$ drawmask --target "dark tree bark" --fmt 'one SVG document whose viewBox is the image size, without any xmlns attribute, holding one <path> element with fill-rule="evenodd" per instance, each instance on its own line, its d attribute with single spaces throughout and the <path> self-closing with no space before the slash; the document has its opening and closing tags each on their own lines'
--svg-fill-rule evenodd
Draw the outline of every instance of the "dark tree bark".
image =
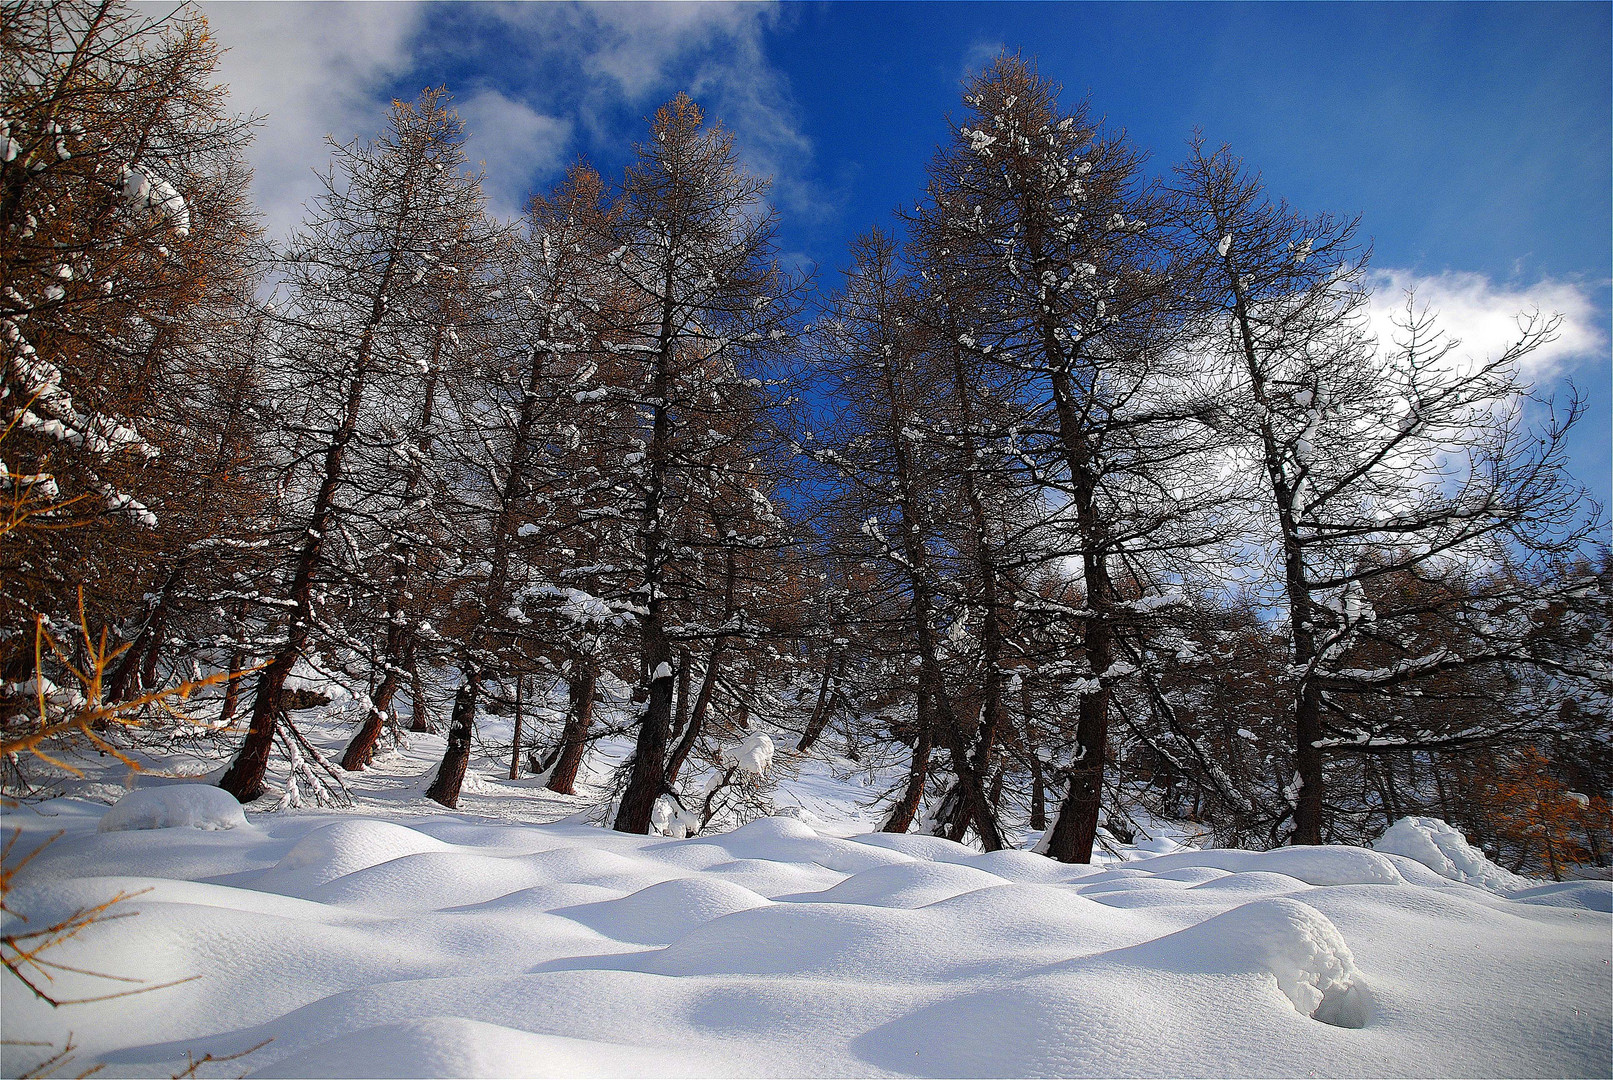
<svg viewBox="0 0 1613 1080">
<path fill-rule="evenodd" d="M 524 676 L 517 675 L 516 682 L 511 758 L 508 779 L 513 780 L 518 779 L 519 772 L 522 730 L 523 724 L 523 704 Z"/>
<path fill-rule="evenodd" d="M 844 654 L 839 650 L 832 650 L 825 659 L 823 675 L 813 712 L 798 743 L 797 750 L 804 753 L 815 743 L 825 729 L 832 714 L 829 705 L 838 669 L 844 669 Z"/>
<path fill-rule="evenodd" d="M 598 667 L 597 660 L 591 657 L 574 659 L 571 678 L 568 682 L 568 713 L 559 748 L 559 755 L 555 761 L 546 786 L 550 790 L 564 794 L 575 794 L 575 782 L 585 755 L 593 713 Z"/>
<path fill-rule="evenodd" d="M 917 732 L 906 785 L 880 830 L 885 832 L 907 833 L 917 815 L 927 780 L 932 743 L 932 722 L 926 696 L 921 692 L 918 699 Z"/>
<path fill-rule="evenodd" d="M 427 790 L 426 796 L 449 808 L 456 807 L 468 763 L 481 681 L 480 672 L 473 666 L 467 670 L 456 696 L 450 722 L 446 751 L 433 782 Z"/>
</svg>

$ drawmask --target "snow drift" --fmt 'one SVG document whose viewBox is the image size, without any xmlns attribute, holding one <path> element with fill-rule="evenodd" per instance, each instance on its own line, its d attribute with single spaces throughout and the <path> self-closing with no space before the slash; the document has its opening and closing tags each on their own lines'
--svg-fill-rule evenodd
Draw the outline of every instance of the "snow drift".
<svg viewBox="0 0 1613 1080">
<path fill-rule="evenodd" d="M 1429 867 L 1423 841 L 1463 854 L 1426 821 L 1393 833 L 1381 850 L 1190 851 L 1099 866 L 1064 866 L 1023 850 L 981 853 L 931 836 L 832 835 L 785 816 L 690 840 L 621 835 L 570 819 L 542 826 L 497 824 L 465 814 L 380 817 L 255 812 L 226 832 L 176 827 L 196 816 L 180 786 L 133 793 L 112 810 L 70 798 L 7 814 L 28 845 L 64 828 L 7 901 L 34 923 L 141 888 L 130 919 L 91 927 L 61 949 L 62 963 L 153 983 L 195 978 L 137 996 L 52 1010 L 8 978 L 3 997 L 6 1039 L 80 1044 L 78 1063 L 104 1063 L 109 1076 L 171 1076 L 193 1055 L 251 1053 L 221 1068 L 263 1076 L 806 1075 L 1609 1075 L 1610 1069 L 1609 882 L 1571 882 L 1502 895 Z M 67 972 L 56 987 L 65 997 L 105 993 L 106 981 Z M 3 1070 L 14 1076 L 36 1063 L 38 1048 L 6 1045 Z M 128 832 L 119 819 L 171 823 Z"/>
</svg>

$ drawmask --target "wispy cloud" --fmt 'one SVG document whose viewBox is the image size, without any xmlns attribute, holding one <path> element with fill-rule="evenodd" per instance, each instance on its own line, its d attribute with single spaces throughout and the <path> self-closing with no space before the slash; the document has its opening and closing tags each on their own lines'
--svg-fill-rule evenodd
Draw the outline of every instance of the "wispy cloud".
<svg viewBox="0 0 1613 1080">
<path fill-rule="evenodd" d="M 546 75 L 526 96 L 549 114 L 571 118 L 596 145 L 621 146 L 625 132 L 638 139 L 642 117 L 680 90 L 688 92 L 735 133 L 741 155 L 751 170 L 774 177 L 774 200 L 796 215 L 813 216 L 829 210 L 829 197 L 810 175 L 814 147 L 804 131 L 790 85 L 766 55 L 766 34 L 784 17 L 775 5 L 743 3 L 620 3 L 595 5 L 547 4 L 475 9 L 501 25 L 507 38 L 526 53 L 527 66 Z"/>
<path fill-rule="evenodd" d="M 551 183 L 573 153 L 593 146 L 609 157 L 641 134 L 641 118 L 682 89 L 734 131 L 746 166 L 774 178 L 773 200 L 800 220 L 833 215 L 834 199 L 812 173 L 813 152 L 787 79 L 767 58 L 766 34 L 788 15 L 775 5 L 744 3 L 669 3 L 461 5 L 207 2 L 199 5 L 227 52 L 219 75 L 230 87 L 233 109 L 266 116 L 249 156 L 255 171 L 255 195 L 272 236 L 282 236 L 299 221 L 305 201 L 319 189 L 313 172 L 329 160 L 324 138 L 366 137 L 381 129 L 391 94 L 447 80 L 470 132 L 466 154 L 485 163 L 490 207 L 502 217 L 517 215 L 529 194 Z M 475 71 L 473 82 L 455 84 L 454 72 Z"/>
<path fill-rule="evenodd" d="M 979 74 L 1000 55 L 1008 51 L 1006 44 L 999 40 L 988 40 L 976 39 L 966 50 L 960 72 L 960 80 L 965 80 Z"/>
<path fill-rule="evenodd" d="M 254 170 L 254 195 L 272 237 L 280 237 L 301 220 L 303 204 L 320 188 L 313 169 L 323 168 L 329 156 L 323 141 L 328 134 L 340 140 L 373 134 L 382 124 L 391 83 L 410 69 L 414 59 L 414 42 L 427 9 L 414 3 L 209 3 L 198 4 L 218 40 L 226 49 L 218 77 L 229 85 L 233 110 L 266 116 L 247 155 Z"/>
<path fill-rule="evenodd" d="M 1371 272 L 1373 291 L 1371 314 L 1374 330 L 1384 345 L 1404 335 L 1397 323 L 1405 323 L 1408 303 L 1437 317 L 1437 326 L 1457 344 L 1450 354 L 1449 362 L 1469 366 L 1497 357 L 1520 339 L 1523 322 L 1536 314 L 1546 320 L 1558 320 L 1555 336 L 1520 360 L 1520 374 L 1527 380 L 1543 385 L 1571 372 L 1576 365 L 1594 357 L 1606 358 L 1608 344 L 1592 289 L 1578 282 L 1547 278 L 1525 286 L 1497 284 L 1483 274 L 1450 271 L 1431 275 L 1408 270 L 1387 268 Z"/>
<path fill-rule="evenodd" d="M 470 160 L 484 162 L 486 171 L 485 187 L 492 213 L 509 220 L 522 214 L 526 200 L 534 189 L 534 179 L 548 176 L 563 167 L 572 136 L 571 121 L 544 114 L 525 102 L 510 97 L 490 87 L 460 101 L 457 106 L 469 133 L 465 149 Z"/>
</svg>

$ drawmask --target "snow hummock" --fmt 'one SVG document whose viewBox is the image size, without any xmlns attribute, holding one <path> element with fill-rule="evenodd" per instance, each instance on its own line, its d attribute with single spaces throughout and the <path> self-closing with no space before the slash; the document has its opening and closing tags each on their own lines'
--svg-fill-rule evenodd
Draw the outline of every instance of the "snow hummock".
<svg viewBox="0 0 1613 1080">
<path fill-rule="evenodd" d="M 76 1072 L 104 1063 L 107 1075 L 172 1077 L 195 1058 L 252 1052 L 203 1075 L 320 1076 L 662 1076 L 1613 1075 L 1613 979 L 1607 962 L 1613 882 L 1576 880 L 1499 893 L 1442 823 L 1400 822 L 1374 850 L 1337 846 L 1251 851 L 1189 848 L 1163 834 L 1072 866 L 1018 848 L 985 853 L 935 836 L 864 832 L 880 817 L 858 770 L 777 748 L 772 799 L 794 813 L 686 839 L 618 833 L 590 822 L 585 800 L 545 794 L 532 780 L 497 781 L 498 761 L 474 758 L 460 809 L 447 812 L 416 790 L 445 744 L 424 733 L 354 779 L 358 809 L 270 811 L 264 798 L 229 830 L 99 828 L 148 802 L 216 792 L 197 783 L 136 790 L 112 808 L 68 797 L 6 811 L 24 852 L 47 842 L 7 895 L 7 913 L 41 926 L 124 893 L 123 919 L 91 925 L 56 949 L 58 997 L 87 997 L 128 988 L 81 972 L 140 979 L 151 991 L 54 1009 L 5 975 L 0 1074 L 24 1074 L 72 1033 Z M 737 744 L 762 757 L 761 731 Z M 318 719 L 298 723 L 318 738 Z"/>
<path fill-rule="evenodd" d="M 1430 817 L 1408 816 L 1397 820 L 1373 845 L 1374 850 L 1414 859 L 1444 878 L 1492 890 L 1504 894 L 1531 887 L 1536 884 L 1495 864 L 1469 842 L 1461 832 L 1442 820 Z"/>
<path fill-rule="evenodd" d="M 228 830 L 247 824 L 241 804 L 229 793 L 211 784 L 193 782 L 131 790 L 117 801 L 100 820 L 97 830 L 102 833 L 125 831 L 188 827 L 206 830 Z"/>
</svg>

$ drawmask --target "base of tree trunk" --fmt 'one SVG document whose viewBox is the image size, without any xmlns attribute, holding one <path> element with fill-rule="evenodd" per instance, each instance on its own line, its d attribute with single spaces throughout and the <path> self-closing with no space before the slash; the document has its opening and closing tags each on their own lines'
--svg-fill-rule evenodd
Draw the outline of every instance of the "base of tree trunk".
<svg viewBox="0 0 1613 1080">
<path fill-rule="evenodd" d="M 345 749 L 340 766 L 347 771 L 362 771 L 372 763 L 375 748 L 381 737 L 385 718 L 380 710 L 372 708 L 363 724 Z"/>
<path fill-rule="evenodd" d="M 474 678 L 461 686 L 456 696 L 445 753 L 432 784 L 427 791 L 426 796 L 450 809 L 456 808 L 468 765 L 475 710 L 478 696 Z"/>
</svg>

